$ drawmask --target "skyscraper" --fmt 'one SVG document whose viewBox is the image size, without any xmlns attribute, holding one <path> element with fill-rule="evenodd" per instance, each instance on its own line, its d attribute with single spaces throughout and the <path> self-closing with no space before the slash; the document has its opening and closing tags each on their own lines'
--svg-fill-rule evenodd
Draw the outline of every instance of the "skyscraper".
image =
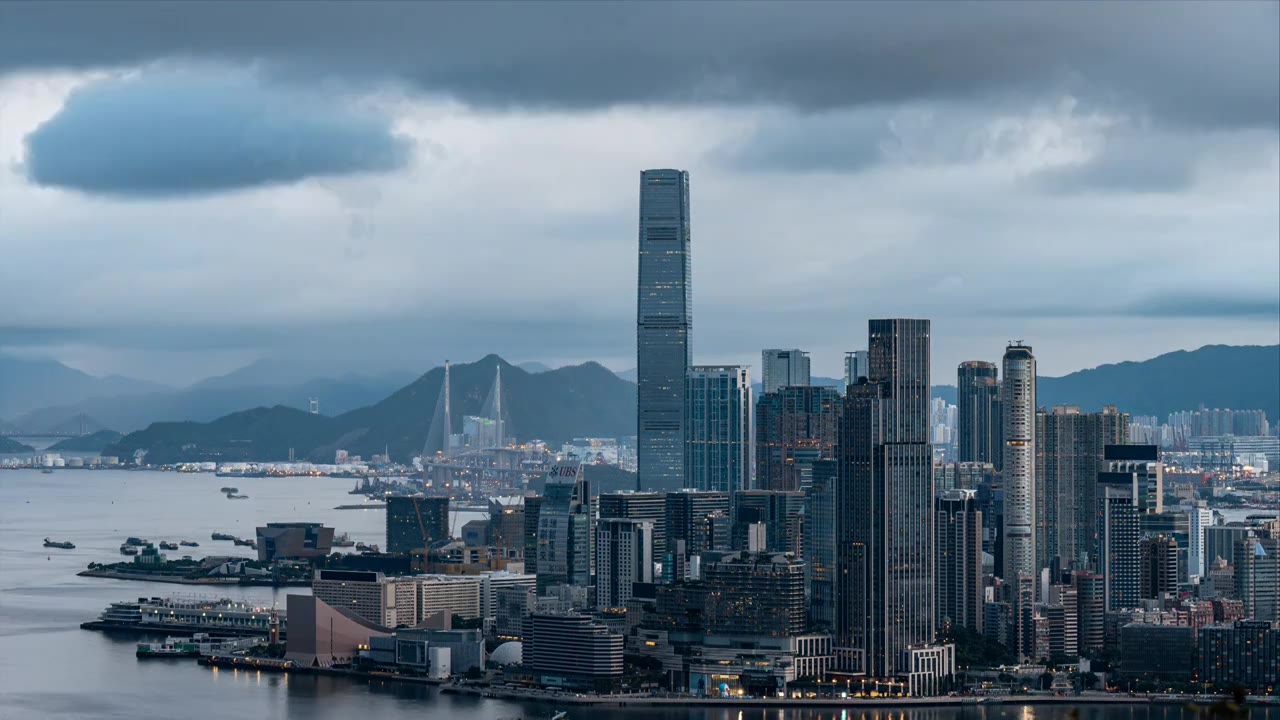
<svg viewBox="0 0 1280 720">
<path fill-rule="evenodd" d="M 982 516 L 974 490 L 953 489 L 939 491 L 937 503 L 937 611 L 939 622 L 946 621 L 982 632 L 984 587 L 982 579 Z"/>
<path fill-rule="evenodd" d="M 637 309 L 637 457 L 640 489 L 676 490 L 684 484 L 686 379 L 691 357 L 689 338 L 692 323 L 689 200 L 688 172 L 661 168 L 642 172 L 640 182 L 638 300 Z"/>
<path fill-rule="evenodd" d="M 819 461 L 812 466 L 812 481 L 804 492 L 803 556 L 806 566 L 806 592 L 809 622 L 812 626 L 829 629 L 834 626 L 834 603 L 833 592 L 836 542 L 835 527 L 835 496 L 838 479 L 839 463 L 835 461 Z"/>
<path fill-rule="evenodd" d="M 631 597 L 634 583 L 653 583 L 653 521 L 610 518 L 601 518 L 596 527 L 597 598 L 597 607 L 601 609 L 623 608 Z"/>
<path fill-rule="evenodd" d="M 1004 563 L 1005 579 L 1011 583 L 1021 574 L 1034 578 L 1038 576 L 1035 543 L 1035 457 L 1036 363 L 1031 347 L 1016 343 L 1008 346 L 1003 358 L 1003 380 L 1001 384 L 1002 425 L 1004 441 L 1003 460 L 1005 500 L 1004 515 Z"/>
<path fill-rule="evenodd" d="M 1130 473 L 1099 472 L 1096 496 L 1098 504 L 1098 566 L 1103 579 L 1104 608 L 1106 612 L 1137 607 L 1141 588 L 1140 555 L 1138 546 L 1140 533 L 1139 502 Z"/>
<path fill-rule="evenodd" d="M 935 636 L 935 522 L 931 447 L 929 441 L 929 405 L 930 321 L 897 319 L 869 321 L 869 369 L 866 379 L 850 386 L 845 400 L 836 513 L 837 534 L 836 626 L 837 662 L 852 670 L 862 670 L 872 677 L 890 677 L 913 670 L 904 666 L 907 647 L 931 644 Z"/>
<path fill-rule="evenodd" d="M 540 593 L 552 586 L 559 585 L 590 586 L 592 571 L 593 514 L 590 489 L 580 466 L 553 466 L 548 474 L 538 518 L 536 565 L 537 571 L 537 588 Z"/>
<path fill-rule="evenodd" d="M 979 361 L 964 361 L 958 367 L 957 401 L 958 407 L 958 432 L 957 449 L 959 461 L 990 463 L 999 470 L 1002 445 L 998 369 L 994 363 Z"/>
<path fill-rule="evenodd" d="M 1129 415 L 1117 412 L 1115 406 L 1106 406 L 1101 413 L 1081 413 L 1078 406 L 1054 406 L 1049 413 L 1038 412 L 1036 416 L 1036 461 L 1037 519 L 1044 531 L 1037 535 L 1038 567 L 1055 567 L 1060 570 L 1088 569 L 1096 523 L 1097 502 L 1095 494 L 1098 472 L 1106 468 L 1105 446 L 1125 444 L 1128 440 Z"/>
<path fill-rule="evenodd" d="M 1178 544 L 1175 538 L 1159 535 L 1142 539 L 1139 544 L 1140 572 L 1140 597 L 1146 599 L 1158 599 L 1167 594 L 1176 594 L 1179 586 L 1178 559 Z"/>
<path fill-rule="evenodd" d="M 1188 511 L 1189 519 L 1189 542 L 1188 573 L 1190 577 L 1203 577 L 1206 572 L 1206 559 L 1211 562 L 1213 558 L 1205 558 L 1205 529 L 1213 524 L 1213 511 L 1209 509 L 1205 501 L 1197 501 L 1193 507 Z"/>
<path fill-rule="evenodd" d="M 783 387 L 810 385 L 810 360 L 807 353 L 798 349 L 765 349 L 762 353 L 762 393 L 772 393 Z"/>
<path fill-rule="evenodd" d="M 856 383 L 858 378 L 866 376 L 868 369 L 868 353 L 865 349 L 856 351 L 846 351 L 844 365 L 844 386 L 840 389 L 843 393 L 848 386 Z"/>
<path fill-rule="evenodd" d="M 720 490 L 732 492 L 748 488 L 751 475 L 754 450 L 754 412 L 750 379 L 747 367 L 736 366 L 697 366 L 690 368 L 687 378 L 686 400 L 685 487 L 700 490 Z"/>
<path fill-rule="evenodd" d="M 838 442 L 841 407 L 841 398 L 837 389 L 829 387 L 793 386 L 782 388 L 775 392 L 763 394 L 756 406 L 756 488 L 770 490 L 799 490 L 805 484 L 813 462 L 834 459 Z"/>
<path fill-rule="evenodd" d="M 386 535 L 386 551 L 392 553 L 408 553 L 414 551 L 424 552 L 430 544 L 450 540 L 449 523 L 449 497 L 425 497 L 419 496 L 387 496 L 385 521 Z"/>
</svg>

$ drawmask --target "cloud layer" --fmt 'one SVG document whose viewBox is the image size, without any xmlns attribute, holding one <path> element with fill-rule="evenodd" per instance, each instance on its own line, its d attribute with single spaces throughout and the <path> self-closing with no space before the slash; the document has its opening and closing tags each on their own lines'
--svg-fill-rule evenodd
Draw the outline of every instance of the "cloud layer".
<svg viewBox="0 0 1280 720">
<path fill-rule="evenodd" d="M 132 196 L 186 195 L 291 182 L 310 177 L 397 170 L 407 163 L 412 151 L 409 141 L 393 135 L 388 118 L 344 106 L 330 107 L 311 94 L 263 86 L 250 74 L 218 71 L 149 69 L 134 75 L 91 82 L 72 92 L 59 112 L 26 136 L 25 173 L 36 184 L 109 195 Z"/>
</svg>

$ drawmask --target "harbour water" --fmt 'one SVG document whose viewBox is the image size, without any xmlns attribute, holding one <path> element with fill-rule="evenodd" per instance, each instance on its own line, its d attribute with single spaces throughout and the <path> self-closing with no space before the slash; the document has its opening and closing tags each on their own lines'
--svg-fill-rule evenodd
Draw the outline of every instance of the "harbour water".
<svg viewBox="0 0 1280 720">
<path fill-rule="evenodd" d="M 182 548 L 178 554 L 206 555 L 232 552 L 231 543 L 210 541 L 212 531 L 251 537 L 256 525 L 270 521 L 309 520 L 325 522 L 359 542 L 383 544 L 383 513 L 378 510 L 334 510 L 335 506 L 353 502 L 350 480 L 323 478 L 238 478 L 233 482 L 248 500 L 226 500 L 217 489 L 230 481 L 213 475 L 116 471 L 59 471 L 52 473 L 0 470 L 0 718 L 307 718 L 375 717 L 381 720 L 433 717 L 467 720 L 551 717 L 552 707 L 450 695 L 416 685 L 297 675 L 290 676 L 207 669 L 189 660 L 135 661 L 133 639 L 79 629 L 79 623 L 94 619 L 112 601 L 192 592 L 187 586 L 76 577 L 90 561 L 119 562 L 118 546 L 129 535 L 160 541 L 196 540 L 199 548 Z M 591 719 L 804 720 L 1070 720 L 1172 720 L 1192 715 L 1177 707 L 1085 707 L 1073 716 L 1068 708 L 1004 706 L 950 710 L 805 709 L 801 710 L 700 708 L 636 709 L 570 708 L 567 720 Z M 284 604 L 284 594 L 307 590 L 233 587 L 199 589 L 231 597 Z M 45 537 L 75 543 L 74 551 L 42 548 Z M 1280 720 L 1280 711 L 1255 709 L 1254 720 Z"/>
</svg>

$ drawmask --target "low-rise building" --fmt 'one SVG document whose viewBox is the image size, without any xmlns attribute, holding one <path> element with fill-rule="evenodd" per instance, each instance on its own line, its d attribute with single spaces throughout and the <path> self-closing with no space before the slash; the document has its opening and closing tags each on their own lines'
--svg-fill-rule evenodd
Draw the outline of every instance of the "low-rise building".
<svg viewBox="0 0 1280 720">
<path fill-rule="evenodd" d="M 312 522 L 270 522 L 265 527 L 256 527 L 256 541 L 259 561 L 267 562 L 283 559 L 310 559 L 328 556 L 331 551 L 334 529 Z"/>
<path fill-rule="evenodd" d="M 330 606 L 351 612 L 369 621 L 385 627 L 412 626 L 419 622 L 418 581 L 412 578 L 390 578 L 378 572 L 371 572 L 321 569 L 317 571 L 312 581 L 312 594 Z"/>
<path fill-rule="evenodd" d="M 522 648 L 522 662 L 526 680 L 539 685 L 602 692 L 608 692 L 619 687 L 622 678 L 624 639 L 621 635 L 611 633 L 603 624 L 588 616 L 569 613 L 534 613 L 529 618 Z"/>
</svg>

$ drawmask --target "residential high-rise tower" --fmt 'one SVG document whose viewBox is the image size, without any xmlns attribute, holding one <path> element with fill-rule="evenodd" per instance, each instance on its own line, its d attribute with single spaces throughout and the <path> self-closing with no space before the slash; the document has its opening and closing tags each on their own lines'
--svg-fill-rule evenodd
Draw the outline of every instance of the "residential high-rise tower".
<svg viewBox="0 0 1280 720">
<path fill-rule="evenodd" d="M 645 170 L 640 177 L 638 304 L 637 309 L 637 458 L 640 488 L 648 490 L 674 490 L 684 485 L 686 378 L 691 356 L 689 337 L 692 323 L 690 250 L 689 183 L 688 172 L 668 169 Z"/>
<path fill-rule="evenodd" d="M 1005 579 L 1011 582 L 1021 574 L 1036 579 L 1039 569 L 1036 565 L 1035 532 L 1036 523 L 1035 512 L 1035 451 L 1036 363 L 1031 347 L 1016 343 L 1008 346 L 1003 358 L 1003 378 L 1001 385 L 1002 422 L 1004 442 L 1003 456 L 1004 512 L 1003 552 Z"/>
</svg>

